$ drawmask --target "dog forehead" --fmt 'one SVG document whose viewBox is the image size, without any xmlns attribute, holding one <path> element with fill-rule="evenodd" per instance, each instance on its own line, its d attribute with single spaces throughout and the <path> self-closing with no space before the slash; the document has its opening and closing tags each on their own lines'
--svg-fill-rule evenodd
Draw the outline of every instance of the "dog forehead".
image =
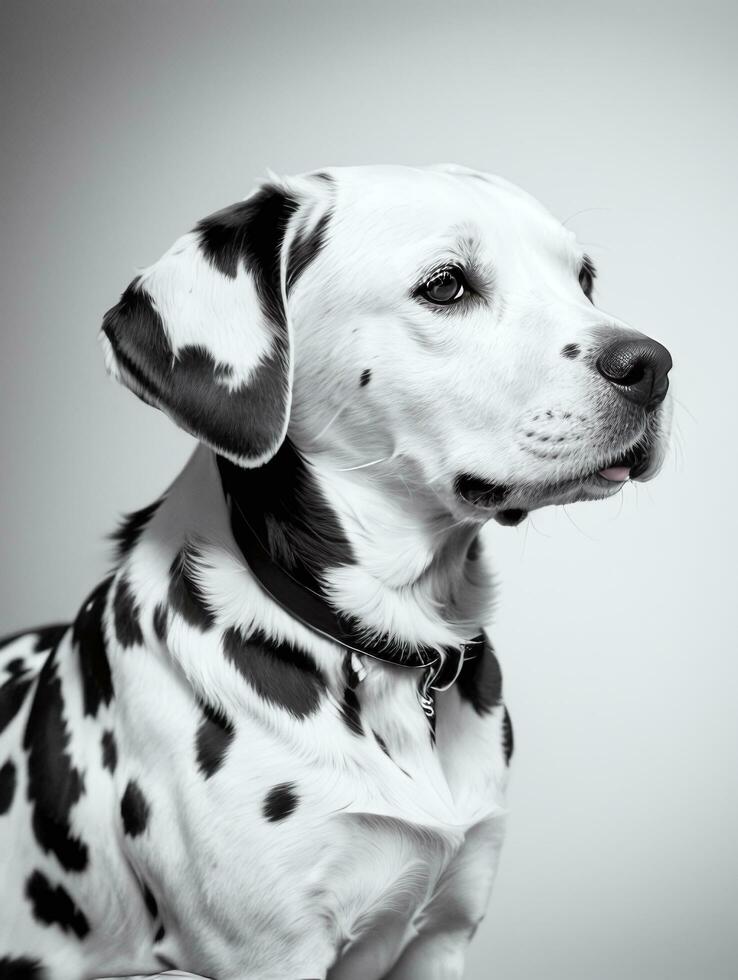
<svg viewBox="0 0 738 980">
<path fill-rule="evenodd" d="M 432 246 L 471 236 L 481 249 L 499 253 L 500 247 L 511 248 L 521 244 L 558 252 L 572 250 L 575 237 L 536 199 L 512 183 L 493 175 L 450 164 L 422 167 L 388 165 L 336 168 L 324 172 L 334 184 L 330 237 L 342 252 L 376 256 L 399 252 L 420 253 Z"/>
</svg>

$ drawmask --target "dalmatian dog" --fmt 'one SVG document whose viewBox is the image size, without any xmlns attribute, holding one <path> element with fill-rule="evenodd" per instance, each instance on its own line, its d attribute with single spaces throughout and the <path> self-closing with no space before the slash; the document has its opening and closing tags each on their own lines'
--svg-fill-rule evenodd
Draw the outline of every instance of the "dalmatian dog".
<svg viewBox="0 0 738 980">
<path fill-rule="evenodd" d="M 486 910 L 504 832 L 505 790 L 514 739 L 497 660 L 487 633 L 493 586 L 479 532 L 488 521 L 516 525 L 535 507 L 610 497 L 629 480 L 647 480 L 662 462 L 667 431 L 668 350 L 592 305 L 593 265 L 568 231 L 529 196 L 500 178 L 452 166 L 338 168 L 263 182 L 248 198 L 206 218 L 136 277 L 104 319 L 101 337 L 110 374 L 197 439 L 197 448 L 171 487 L 118 528 L 115 565 L 68 622 L 6 638 L 0 656 L 0 824 L 3 900 L 0 916 L 1 980 L 70 980 L 182 970 L 221 980 L 395 980 L 460 978 L 467 946 Z"/>
</svg>

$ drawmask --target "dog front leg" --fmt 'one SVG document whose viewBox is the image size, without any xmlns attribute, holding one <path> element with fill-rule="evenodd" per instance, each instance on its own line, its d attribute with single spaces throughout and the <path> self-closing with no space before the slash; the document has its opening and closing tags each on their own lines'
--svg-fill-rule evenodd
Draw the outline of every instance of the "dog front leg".
<svg viewBox="0 0 738 980">
<path fill-rule="evenodd" d="M 464 845 L 444 873 L 433 896 L 423 912 L 418 933 L 383 980 L 459 980 L 463 977 L 466 949 L 486 911 L 499 860 L 499 854 L 504 838 L 504 816 L 487 819 L 468 831 Z"/>
</svg>

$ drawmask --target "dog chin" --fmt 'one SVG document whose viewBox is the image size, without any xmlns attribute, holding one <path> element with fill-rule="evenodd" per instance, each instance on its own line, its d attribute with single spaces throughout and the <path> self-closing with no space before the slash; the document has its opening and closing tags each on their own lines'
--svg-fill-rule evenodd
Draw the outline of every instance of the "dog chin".
<svg viewBox="0 0 738 980">
<path fill-rule="evenodd" d="M 622 489 L 624 482 L 605 481 L 594 473 L 593 477 L 545 485 L 540 488 L 528 488 L 517 495 L 511 495 L 510 506 L 497 509 L 487 508 L 487 517 L 504 526 L 516 526 L 527 516 L 528 512 L 550 506 L 554 506 L 586 501 L 602 500 L 614 495 Z"/>
<path fill-rule="evenodd" d="M 607 499 L 620 491 L 627 482 L 648 482 L 660 471 L 664 457 L 664 447 L 660 440 L 648 445 L 641 441 L 624 453 L 616 454 L 602 465 L 602 460 L 594 462 L 591 470 L 579 476 L 559 480 L 543 479 L 537 482 L 528 480 L 523 484 L 495 482 L 465 474 L 456 479 L 455 494 L 467 505 L 467 512 L 482 521 L 493 519 L 503 526 L 514 526 L 520 523 L 530 511 L 550 506 Z"/>
</svg>

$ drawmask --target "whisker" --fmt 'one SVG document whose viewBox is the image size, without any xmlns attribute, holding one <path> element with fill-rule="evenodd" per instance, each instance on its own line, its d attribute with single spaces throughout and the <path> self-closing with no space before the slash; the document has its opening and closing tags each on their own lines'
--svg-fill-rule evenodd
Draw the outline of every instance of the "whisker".
<svg viewBox="0 0 738 980">
<path fill-rule="evenodd" d="M 385 456 L 385 457 L 362 464 L 354 466 L 342 468 L 338 468 L 336 472 L 347 472 L 367 468 L 389 460 L 392 456 Z"/>
<path fill-rule="evenodd" d="M 672 394 L 671 399 L 677 407 L 679 407 L 695 424 L 699 424 L 697 419 L 690 411 L 682 401 Z"/>
<path fill-rule="evenodd" d="M 444 525 L 431 535 L 434 537 L 458 527 L 462 526 L 468 523 L 467 519 L 462 519 L 449 525 Z"/>
<path fill-rule="evenodd" d="M 611 207 L 604 207 L 592 207 L 579 210 L 568 217 L 562 224 L 565 228 L 568 224 L 568 222 L 581 215 L 593 212 L 609 212 L 615 210 Z"/>
<path fill-rule="evenodd" d="M 521 559 L 524 558 L 526 550 L 530 526 L 530 521 L 526 519 L 523 538 L 523 542 L 521 552 Z"/>
<path fill-rule="evenodd" d="M 439 480 L 444 478 L 445 474 L 444 473 L 440 473 L 434 477 L 426 482 L 426 485 L 430 485 L 438 481 Z"/>
<path fill-rule="evenodd" d="M 619 498 L 619 504 L 617 514 L 610 520 L 615 521 L 619 519 L 622 513 L 624 505 L 625 495 L 622 491 L 618 494 Z"/>
<path fill-rule="evenodd" d="M 529 512 L 528 519 L 531 525 L 536 532 L 538 534 L 542 536 L 547 538 L 551 538 L 552 536 L 540 530 L 535 524 L 532 517 L 533 516 Z"/>
<path fill-rule="evenodd" d="M 587 533 L 582 530 L 576 523 L 569 513 L 567 509 L 567 505 L 563 505 L 563 511 L 565 515 L 574 528 L 581 534 L 590 540 L 594 541 L 597 540 Z"/>
<path fill-rule="evenodd" d="M 672 459 L 674 463 L 674 468 L 677 473 L 682 472 L 685 456 L 684 449 L 685 445 L 681 429 L 676 423 L 673 433 L 673 438 L 670 447 Z"/>
<path fill-rule="evenodd" d="M 412 499 L 413 493 L 408 484 L 402 472 L 398 472 L 397 474 L 404 486 L 407 494 L 408 498 Z"/>
<path fill-rule="evenodd" d="M 348 399 L 336 412 L 318 434 L 313 437 L 310 441 L 314 443 L 319 441 L 331 427 L 349 403 Z"/>
</svg>

